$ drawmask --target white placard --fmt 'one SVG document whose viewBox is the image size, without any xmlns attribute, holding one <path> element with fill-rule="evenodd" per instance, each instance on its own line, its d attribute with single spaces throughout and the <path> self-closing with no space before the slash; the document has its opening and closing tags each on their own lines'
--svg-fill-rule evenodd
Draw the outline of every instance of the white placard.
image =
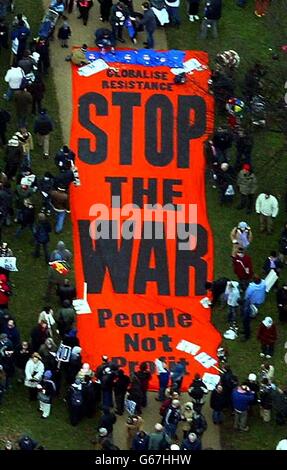
<svg viewBox="0 0 287 470">
<path fill-rule="evenodd" d="M 85 299 L 76 299 L 74 300 L 73 301 L 73 306 L 76 311 L 77 314 L 88 314 L 92 312 L 88 303 Z"/>
<path fill-rule="evenodd" d="M 217 360 L 216 360 L 210 356 L 205 352 L 201 352 L 201 353 L 196 356 L 195 355 L 195 360 L 197 360 L 203 367 L 208 368 L 212 367 L 213 366 L 217 363 Z"/>
<path fill-rule="evenodd" d="M 209 298 L 207 297 L 205 297 L 201 299 L 200 302 L 203 307 L 207 309 L 210 308 L 211 302 Z"/>
<path fill-rule="evenodd" d="M 207 67 L 201 64 L 197 59 L 193 58 L 192 58 L 187 61 L 183 63 L 183 67 L 177 68 L 171 68 L 171 72 L 175 75 L 179 75 L 181 73 L 191 73 L 194 71 L 201 71 L 206 69 Z"/>
<path fill-rule="evenodd" d="M 212 391 L 213 390 L 214 390 L 216 386 L 219 382 L 220 381 L 220 377 L 219 375 L 205 372 L 203 375 L 202 380 L 206 386 L 208 390 Z"/>
<path fill-rule="evenodd" d="M 57 356 L 58 361 L 63 362 L 69 362 L 71 354 L 72 349 L 71 347 L 61 343 L 58 350 L 57 351 L 56 358 Z"/>
<path fill-rule="evenodd" d="M 189 354 L 196 355 L 200 349 L 200 346 L 197 345 L 193 343 L 189 342 L 185 340 L 182 340 L 177 344 L 176 349 L 185 352 Z"/>
<path fill-rule="evenodd" d="M 110 67 L 109 66 L 103 59 L 97 59 L 88 64 L 83 66 L 78 69 L 78 74 L 85 77 L 88 77 L 95 74 L 100 72 Z"/>
<path fill-rule="evenodd" d="M 267 276 L 266 276 L 265 280 L 266 286 L 265 288 L 266 292 L 269 292 L 275 283 L 278 279 L 278 276 L 274 269 L 271 269 Z"/>
<path fill-rule="evenodd" d="M 18 271 L 16 264 L 16 257 L 13 257 L 9 256 L 11 257 L 0 257 L 0 267 L 5 269 L 5 270 L 14 272 Z"/>
</svg>

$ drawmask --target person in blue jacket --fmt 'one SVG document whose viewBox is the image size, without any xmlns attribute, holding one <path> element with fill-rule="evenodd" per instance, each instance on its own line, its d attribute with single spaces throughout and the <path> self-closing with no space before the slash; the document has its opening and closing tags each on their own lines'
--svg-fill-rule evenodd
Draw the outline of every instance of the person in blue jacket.
<svg viewBox="0 0 287 470">
<path fill-rule="evenodd" d="M 254 305 L 257 307 L 265 302 L 266 294 L 266 285 L 265 281 L 261 279 L 258 275 L 254 275 L 253 282 L 250 283 L 245 293 L 245 301 L 249 301 L 249 303 Z"/>
<path fill-rule="evenodd" d="M 242 384 L 235 388 L 232 393 L 232 403 L 235 415 L 234 416 L 234 429 L 241 431 L 248 431 L 249 427 L 247 426 L 248 410 L 250 405 L 254 400 L 255 392 L 250 390 L 249 386 Z"/>
</svg>

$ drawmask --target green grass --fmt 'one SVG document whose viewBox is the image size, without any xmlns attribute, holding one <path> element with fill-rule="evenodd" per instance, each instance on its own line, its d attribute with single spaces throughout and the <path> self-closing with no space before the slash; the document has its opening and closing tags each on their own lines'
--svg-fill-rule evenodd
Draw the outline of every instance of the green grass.
<svg viewBox="0 0 287 470">
<path fill-rule="evenodd" d="M 209 219 L 213 230 L 215 247 L 215 278 L 222 276 L 234 277 L 230 256 L 231 252 L 230 231 L 240 220 L 246 220 L 253 229 L 254 239 L 250 248 L 250 253 L 253 259 L 255 272 L 261 274 L 264 260 L 272 249 L 278 250 L 278 239 L 286 218 L 284 204 L 282 199 L 286 188 L 286 165 L 284 148 L 285 141 L 282 135 L 264 130 L 254 132 L 255 146 L 252 159 L 258 181 L 258 193 L 267 188 L 279 198 L 280 212 L 275 223 L 274 235 L 268 236 L 259 233 L 259 221 L 256 213 L 246 216 L 244 212 L 236 210 L 237 201 L 230 207 L 220 207 L 217 190 L 211 188 L 210 181 L 207 181 L 207 195 Z M 258 19 L 253 16 L 253 2 L 249 2 L 249 6 L 243 10 L 235 6 L 233 1 L 225 2 L 223 18 L 219 21 L 219 38 L 215 40 L 211 38 L 204 40 L 198 39 L 199 24 L 190 23 L 182 7 L 182 25 L 180 30 L 169 29 L 167 34 L 169 48 L 204 50 L 209 52 L 211 64 L 217 52 L 230 49 L 236 50 L 242 59 L 238 73 L 238 94 L 240 97 L 240 85 L 246 69 L 254 61 L 259 59 L 269 67 L 269 76 L 277 72 L 281 64 L 272 60 L 269 48 L 274 48 L 278 43 L 278 36 L 274 37 L 273 32 L 268 26 L 267 20 Z M 222 448 L 247 450 L 274 449 L 278 441 L 285 436 L 284 429 L 273 422 L 264 424 L 256 414 L 249 419 L 250 432 L 239 434 L 233 431 L 233 422 L 231 414 L 227 413 L 226 422 L 221 428 Z M 274 292 L 268 294 L 268 300 L 260 310 L 259 319 L 252 320 L 252 339 L 244 344 L 239 341 L 223 341 L 229 352 L 229 362 L 233 370 L 241 380 L 245 380 L 250 372 L 258 372 L 262 360 L 259 356 L 260 348 L 256 336 L 258 325 L 265 315 L 270 315 L 277 321 L 278 317 Z M 278 324 L 279 336 L 273 361 L 275 368 L 275 382 L 282 386 L 286 386 L 286 366 L 283 359 L 285 353 L 284 346 L 287 336 L 286 327 Z M 227 311 L 215 310 L 213 318 L 214 324 L 222 333 L 226 330 L 227 320 Z M 284 93 L 284 82 L 278 74 L 278 90 L 280 95 Z M 286 279 L 286 267 L 280 278 Z"/>
<path fill-rule="evenodd" d="M 269 48 L 274 46 L 275 36 L 262 19 L 255 18 L 252 11 L 253 1 L 244 11 L 234 5 L 234 1 L 225 2 L 224 14 L 219 26 L 219 39 L 198 40 L 199 23 L 193 24 L 188 21 L 183 1 L 182 12 L 182 27 L 178 30 L 168 29 L 167 33 L 169 48 L 206 50 L 209 54 L 212 62 L 216 52 L 234 48 L 241 55 L 241 65 L 238 73 L 239 89 L 245 68 L 257 58 L 266 62 L 272 71 L 279 65 L 271 60 Z M 95 421 L 85 420 L 75 429 L 70 426 L 66 407 L 62 400 L 57 400 L 53 406 L 52 414 L 48 422 L 40 419 L 36 410 L 36 405 L 28 402 L 26 390 L 21 385 L 13 384 L 13 389 L 5 396 L 5 403 L 0 410 L 0 439 L 10 438 L 14 439 L 24 432 L 28 433 L 49 449 L 88 449 L 93 447 L 90 441 L 94 437 Z M 232 276 L 230 257 L 231 247 L 229 236 L 231 228 L 241 220 L 246 220 L 253 227 L 255 235 L 250 252 L 257 272 L 261 273 L 262 264 L 270 249 L 276 249 L 278 245 L 278 235 L 285 218 L 282 201 L 279 216 L 276 221 L 274 236 L 266 237 L 258 234 L 258 220 L 255 214 L 247 217 L 233 208 L 219 207 L 217 192 L 207 182 L 207 191 L 209 218 L 214 233 L 215 251 L 215 276 L 225 275 Z M 14 226 L 4 233 L 4 237 L 10 242 L 18 259 L 19 273 L 14 273 L 15 293 L 11 301 L 11 310 L 20 327 L 23 339 L 28 338 L 32 327 L 37 321 L 38 315 L 44 305 L 42 299 L 46 283 L 47 269 L 43 260 L 34 261 L 31 255 L 30 235 L 26 232 L 20 240 L 14 240 Z M 259 183 L 259 191 L 267 187 L 281 200 L 285 189 L 285 152 L 280 150 L 284 143 L 281 135 L 264 131 L 255 132 L 254 164 Z M 232 417 L 228 414 L 225 425 L 221 427 L 223 448 L 234 449 L 274 449 L 276 443 L 285 435 L 284 430 L 273 423 L 264 423 L 256 416 L 250 418 L 250 432 L 245 434 L 234 433 L 232 427 Z M 242 380 L 252 371 L 257 371 L 260 365 L 259 346 L 255 338 L 255 332 L 260 320 L 256 319 L 252 324 L 253 337 L 248 343 L 232 342 L 226 343 L 230 356 L 230 364 Z M 51 142 L 51 156 L 62 144 L 58 108 L 51 71 L 46 83 L 47 88 L 45 104 L 56 125 Z M 286 327 L 281 327 L 279 331 L 280 336 L 274 358 L 276 380 L 282 385 L 286 382 L 286 367 L 283 362 L 284 343 L 287 338 Z M 30 22 L 35 36 L 43 13 L 40 2 L 36 10 L 34 1 L 17 0 L 17 11 L 24 11 Z M 43 174 L 46 169 L 54 170 L 53 162 L 43 162 L 39 149 L 33 152 L 33 166 L 37 174 Z M 260 319 L 266 314 L 277 317 L 273 292 L 260 312 Z M 1 52 L 0 97 L 6 88 L 3 79 L 9 59 L 9 54 Z M 222 333 L 226 328 L 226 312 L 214 311 L 214 323 Z M 67 221 L 63 238 L 72 248 L 71 225 Z M 279 93 L 283 92 L 283 81 L 278 83 Z M 50 247 L 55 246 L 56 238 L 52 236 Z M 9 135 L 17 129 L 10 124 Z M 8 109 L 13 111 L 13 103 L 9 103 Z M 0 153 L 1 165 L 3 160 L 3 149 Z M 57 305 L 55 298 L 53 305 Z"/>
<path fill-rule="evenodd" d="M 92 449 L 91 439 L 95 438 L 95 421 L 85 420 L 77 426 L 76 430 L 69 424 L 67 408 L 62 399 L 55 400 L 48 426 L 46 420 L 41 420 L 37 411 L 37 403 L 31 404 L 28 400 L 26 388 L 13 382 L 13 388 L 5 395 L 4 404 L 0 409 L 0 441 L 10 437 L 14 441 L 23 433 L 28 433 L 48 449 Z M 43 257 L 36 261 L 31 255 L 33 250 L 30 233 L 24 232 L 21 238 L 16 240 L 13 236 L 17 228 L 14 224 L 11 228 L 3 230 L 3 240 L 10 242 L 17 259 L 19 272 L 14 274 L 12 278 L 15 285 L 14 292 L 10 304 L 12 313 L 20 328 L 22 340 L 29 339 L 31 328 L 37 324 L 39 314 L 45 305 L 42 298 L 46 287 L 47 279 L 47 268 Z M 52 67 L 45 82 L 46 88 L 44 104 L 55 124 L 55 129 L 50 139 L 51 147 L 50 153 L 52 157 L 62 144 L 62 137 L 59 116 L 58 104 L 56 98 L 55 88 L 52 78 Z M 44 13 L 41 2 L 39 2 L 36 10 L 34 1 L 18 0 L 16 13 L 24 12 L 29 20 L 33 36 L 36 37 L 39 25 Z M 53 160 L 46 162 L 42 157 L 41 149 L 37 145 L 32 155 L 33 168 L 37 175 L 42 175 L 48 170 L 55 174 L 55 168 Z M 4 78 L 10 59 L 10 53 L 1 49 L 0 98 L 7 88 Z M 68 218 L 65 224 L 65 229 L 61 237 L 66 242 L 68 247 L 72 249 L 71 225 Z M 13 101 L 7 107 L 13 116 L 8 130 L 7 137 L 12 136 L 17 129 L 13 124 L 15 122 Z M 54 248 L 60 236 L 51 235 L 50 250 Z M 4 150 L 0 149 L 0 167 L 4 167 Z M 54 297 L 52 304 L 57 310 L 59 304 Z M 29 129 L 33 129 L 33 121 L 31 117 Z M 39 197 L 36 203 L 40 209 L 40 202 Z M 6 103 L 1 104 L 6 107 Z"/>
</svg>

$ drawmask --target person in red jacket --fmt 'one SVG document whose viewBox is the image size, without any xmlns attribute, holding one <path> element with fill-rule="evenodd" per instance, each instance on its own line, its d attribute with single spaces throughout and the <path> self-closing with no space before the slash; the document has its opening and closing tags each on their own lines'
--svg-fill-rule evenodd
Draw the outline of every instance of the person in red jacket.
<svg viewBox="0 0 287 470">
<path fill-rule="evenodd" d="M 83 24 L 86 25 L 87 25 L 88 20 L 89 16 L 89 12 L 91 8 L 93 5 L 93 0 L 77 0 L 77 4 L 79 11 L 80 15 L 78 16 L 79 20 L 81 17 L 83 20 Z"/>
<path fill-rule="evenodd" d="M 260 354 L 261 357 L 265 357 L 270 360 L 274 352 L 274 345 L 277 339 L 277 330 L 275 326 L 271 317 L 266 317 L 261 323 L 258 330 L 257 337 L 261 344 L 262 351 Z"/>
<path fill-rule="evenodd" d="M 0 307 L 1 309 L 6 308 L 8 308 L 9 299 L 11 294 L 11 291 L 9 286 L 7 282 L 7 276 L 4 274 L 0 274 Z"/>
<path fill-rule="evenodd" d="M 246 253 L 242 247 L 239 247 L 236 254 L 232 257 L 233 269 L 239 280 L 242 287 L 246 288 L 248 283 L 250 282 L 253 277 L 254 273 L 253 268 L 252 258 Z"/>
<path fill-rule="evenodd" d="M 270 0 L 255 0 L 255 12 L 254 12 L 257 17 L 260 17 L 265 16 L 266 13 L 270 5 Z"/>
</svg>

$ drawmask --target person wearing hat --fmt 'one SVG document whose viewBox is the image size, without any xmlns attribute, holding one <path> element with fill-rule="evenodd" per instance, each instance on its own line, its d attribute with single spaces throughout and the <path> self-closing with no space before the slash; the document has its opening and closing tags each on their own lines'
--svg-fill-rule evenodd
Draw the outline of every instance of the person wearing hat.
<svg viewBox="0 0 287 470">
<path fill-rule="evenodd" d="M 84 406 L 83 392 L 82 388 L 82 384 L 80 379 L 76 378 L 74 383 L 69 387 L 67 395 L 67 399 L 69 414 L 70 422 L 72 426 L 76 426 L 81 420 L 83 416 Z"/>
<path fill-rule="evenodd" d="M 183 423 L 182 424 L 183 436 L 185 439 L 190 431 L 190 428 L 193 418 L 194 415 L 193 404 L 191 401 L 184 403 L 182 410 L 182 419 Z"/>
<path fill-rule="evenodd" d="M 249 388 L 250 390 L 254 392 L 254 401 L 250 403 L 249 414 L 250 417 L 253 413 L 253 409 L 256 404 L 257 406 L 258 400 L 258 396 L 260 388 L 259 385 L 257 378 L 257 375 L 254 373 L 250 373 L 248 376 L 248 378 L 245 383 Z"/>
<path fill-rule="evenodd" d="M 262 351 L 261 350 L 260 356 L 269 359 L 273 356 L 274 350 L 274 346 L 277 339 L 277 330 L 272 318 L 267 316 L 260 324 L 257 334 L 257 338 L 260 342 Z"/>
<path fill-rule="evenodd" d="M 71 60 L 72 63 L 77 66 L 81 66 L 86 65 L 90 63 L 90 61 L 86 56 L 86 55 L 88 51 L 88 46 L 85 44 L 83 44 L 81 48 L 74 49 L 72 52 L 70 56 L 66 57 L 65 61 L 66 60 Z"/>
<path fill-rule="evenodd" d="M 31 358 L 27 361 L 25 369 L 25 378 L 24 385 L 28 388 L 29 394 L 29 399 L 33 401 L 37 399 L 37 395 L 38 391 L 37 386 L 41 382 L 44 372 L 44 366 L 42 362 L 40 354 L 34 351 Z"/>
<path fill-rule="evenodd" d="M 277 198 L 271 194 L 269 190 L 264 192 L 259 194 L 256 200 L 255 209 L 256 207 L 256 213 L 259 214 L 260 220 L 260 232 L 262 233 L 266 231 L 270 235 L 273 231 L 273 220 L 277 217 L 279 210 L 279 206 Z"/>
<path fill-rule="evenodd" d="M 37 386 L 38 392 L 39 405 L 39 409 L 42 413 L 41 418 L 45 419 L 49 417 L 51 409 L 52 400 L 56 393 L 56 386 L 53 380 L 53 375 L 51 370 L 46 370 L 43 375 L 43 379 L 39 385 Z"/>
<path fill-rule="evenodd" d="M 72 258 L 72 254 L 70 250 L 66 248 L 66 245 L 64 241 L 60 240 L 57 244 L 56 249 L 52 251 L 51 255 L 50 256 L 50 260 L 51 262 L 56 260 L 58 255 L 62 256 L 61 257 L 61 260 L 63 260 L 69 263 L 71 263 Z"/>
<path fill-rule="evenodd" d="M 237 176 L 237 184 L 239 189 L 240 197 L 240 202 L 236 209 L 240 210 L 246 208 L 246 213 L 249 214 L 251 213 L 253 206 L 254 199 L 254 195 L 257 189 L 257 180 L 255 175 L 252 170 L 250 163 L 245 163 L 242 167 Z"/>
<path fill-rule="evenodd" d="M 237 226 L 233 227 L 233 228 L 230 233 L 230 237 L 232 244 L 233 248 L 232 249 L 232 256 L 234 256 L 237 252 L 238 248 L 240 247 L 246 250 L 249 246 L 252 241 L 253 237 L 251 228 L 249 226 L 245 221 L 240 221 Z"/>
</svg>

